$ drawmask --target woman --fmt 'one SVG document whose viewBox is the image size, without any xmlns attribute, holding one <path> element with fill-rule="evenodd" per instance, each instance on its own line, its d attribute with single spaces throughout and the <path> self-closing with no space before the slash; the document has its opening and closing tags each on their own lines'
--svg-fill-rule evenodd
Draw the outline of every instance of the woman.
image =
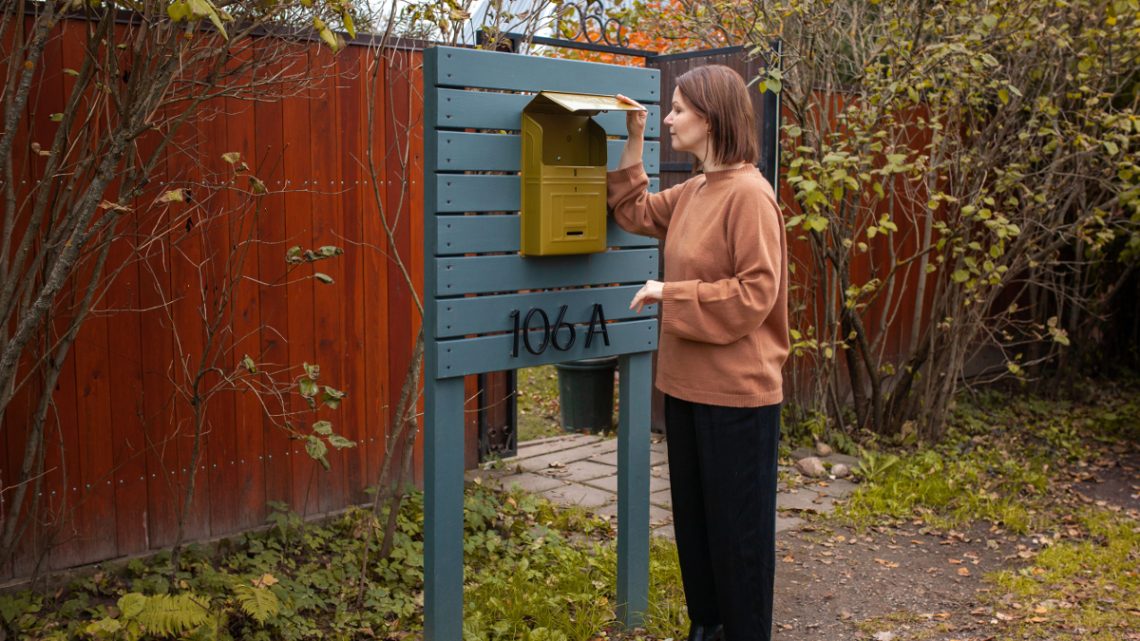
<svg viewBox="0 0 1140 641">
<path fill-rule="evenodd" d="M 673 149 L 692 153 L 703 173 L 658 194 L 647 193 L 648 179 L 641 163 L 646 111 L 627 111 L 628 138 L 617 171 L 608 173 L 608 200 L 618 223 L 628 231 L 664 239 L 664 282 L 648 280 L 631 301 L 631 309 L 661 303 L 661 322 L 656 385 L 665 395 L 665 414 L 675 531 L 691 627 L 689 640 L 765 641 L 771 638 L 775 553 L 775 499 L 783 365 L 789 350 L 787 319 L 787 264 L 784 228 L 772 187 L 754 166 L 758 153 L 752 104 L 741 76 L 725 66 L 698 67 L 679 77 L 665 125 L 669 127 Z"/>
</svg>

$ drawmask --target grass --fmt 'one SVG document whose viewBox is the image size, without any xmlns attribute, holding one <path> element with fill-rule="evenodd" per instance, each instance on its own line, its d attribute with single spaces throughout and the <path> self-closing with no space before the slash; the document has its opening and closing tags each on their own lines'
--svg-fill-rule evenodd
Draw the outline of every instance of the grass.
<svg viewBox="0 0 1140 641">
<path fill-rule="evenodd" d="M 1003 618 L 1009 618 L 1003 639 L 1048 638 L 1058 641 L 1117 641 L 1127 638 L 1124 633 L 1137 630 L 1137 619 L 1140 615 L 1140 528 L 1135 521 L 1107 510 L 1085 509 L 1074 516 L 1069 527 L 1077 530 L 1076 537 L 1045 547 L 1027 566 L 993 573 L 986 578 L 1003 593 L 1003 599 L 995 602 Z"/>
<path fill-rule="evenodd" d="M 517 425 L 519 442 L 539 439 L 563 434 L 561 423 L 557 372 L 553 365 L 542 366 L 517 370 Z"/>
<path fill-rule="evenodd" d="M 985 576 L 992 588 L 984 600 L 996 610 L 1000 631 L 994 641 L 1031 639 L 1113 641 L 1140 637 L 1125 636 L 1125 631 L 1135 631 L 1140 613 L 1140 526 L 1136 511 L 1082 499 L 1070 489 L 1074 480 L 1087 477 L 1089 470 L 1135 448 L 1140 439 L 1140 383 L 1131 381 L 1116 385 L 1104 384 L 1082 402 L 990 393 L 957 407 L 948 437 L 937 448 L 864 453 L 860 472 L 865 482 L 829 519 L 861 529 L 891 521 L 919 524 L 944 531 L 982 521 L 1045 546 L 1025 562 L 1014 562 L 1013 567 Z"/>
</svg>

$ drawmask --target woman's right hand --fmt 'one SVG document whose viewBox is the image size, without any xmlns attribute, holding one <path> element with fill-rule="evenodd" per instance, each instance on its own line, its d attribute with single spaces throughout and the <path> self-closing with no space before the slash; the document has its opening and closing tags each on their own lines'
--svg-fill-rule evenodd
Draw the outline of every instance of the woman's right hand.
<svg viewBox="0 0 1140 641">
<path fill-rule="evenodd" d="M 631 138 L 643 139 L 647 120 L 647 109 L 642 105 L 633 99 L 617 93 L 616 98 L 620 101 L 638 107 L 638 111 L 626 111 L 626 117 L 628 136 Z"/>
</svg>

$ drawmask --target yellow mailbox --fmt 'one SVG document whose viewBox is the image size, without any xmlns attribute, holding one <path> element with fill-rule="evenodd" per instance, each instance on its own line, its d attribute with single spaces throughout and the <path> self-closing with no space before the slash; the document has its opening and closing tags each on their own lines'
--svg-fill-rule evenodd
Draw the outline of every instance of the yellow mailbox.
<svg viewBox="0 0 1140 641">
<path fill-rule="evenodd" d="M 636 110 L 612 96 L 545 91 L 538 94 L 524 109 L 522 114 L 521 201 L 521 253 L 532 256 L 593 253 L 606 250 L 606 182 L 607 148 L 605 130 L 590 117 L 602 110 Z"/>
</svg>

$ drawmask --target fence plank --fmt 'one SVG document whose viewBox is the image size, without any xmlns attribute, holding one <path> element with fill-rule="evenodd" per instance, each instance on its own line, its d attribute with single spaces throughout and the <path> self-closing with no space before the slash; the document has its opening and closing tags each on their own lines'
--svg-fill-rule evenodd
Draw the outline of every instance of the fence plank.
<svg viewBox="0 0 1140 641">
<path fill-rule="evenodd" d="M 442 129 L 480 129 L 517 131 L 521 130 L 521 112 L 533 98 L 535 94 L 505 93 L 445 89 L 438 92 L 439 106 L 435 126 Z M 608 136 L 623 136 L 627 134 L 625 112 L 616 111 L 599 113 L 593 117 L 603 128 Z M 660 136 L 661 107 L 656 104 L 647 104 L 648 115 L 645 138 L 654 139 Z"/>
<path fill-rule="evenodd" d="M 636 285 L 565 290 L 445 299 L 434 301 L 437 337 L 446 338 L 475 334 L 508 331 L 512 328 L 511 312 L 518 309 L 523 317 L 530 309 L 537 308 L 544 310 L 553 325 L 559 313 L 559 306 L 567 305 L 564 321 L 568 323 L 587 323 L 591 320 L 594 304 L 600 304 L 606 320 L 656 317 L 657 305 L 646 306 L 640 313 L 629 309 L 629 303 L 642 285 Z"/>
<path fill-rule="evenodd" d="M 370 399 L 365 389 L 367 366 L 365 310 L 367 303 L 357 292 L 367 291 L 364 284 L 364 254 L 369 251 L 365 246 L 363 218 L 373 211 L 365 205 L 365 190 L 360 182 L 363 171 L 360 162 L 366 158 L 367 135 L 342 137 L 339 155 L 342 159 L 340 173 L 345 185 L 338 214 L 343 226 L 344 240 L 336 242 L 344 249 L 342 279 L 338 283 L 344 307 L 340 346 L 344 368 L 343 389 L 349 397 L 336 414 L 335 425 L 338 433 L 356 442 L 356 447 L 347 450 L 344 459 L 348 502 L 362 503 L 367 497 L 364 489 L 367 485 L 369 423 L 366 409 Z M 364 112 L 364 87 L 370 78 L 363 63 L 368 50 L 350 46 L 337 55 L 337 76 L 343 78 L 356 77 L 357 81 L 346 83 L 339 91 L 336 114 L 336 131 L 349 131 L 360 127 Z"/>
<path fill-rule="evenodd" d="M 113 475 L 111 479 L 114 495 L 114 523 L 117 555 L 139 554 L 147 550 L 147 531 L 145 525 L 148 513 L 147 472 L 147 442 L 144 422 L 143 345 L 140 341 L 145 316 L 136 311 L 141 309 L 140 290 L 141 271 L 134 248 L 144 232 L 136 212 L 121 222 L 124 236 L 115 242 L 108 257 L 108 267 L 123 266 L 114 284 L 106 289 L 106 297 L 100 306 L 115 311 L 108 326 L 107 352 L 112 355 L 108 381 L 111 407 Z M 84 55 L 85 40 L 78 25 L 71 25 L 67 38 L 72 51 L 68 64 L 73 68 L 81 62 Z M 137 212 L 142 198 L 125 204 Z M 141 151 L 148 148 L 147 141 L 140 139 L 137 146 Z M 117 195 L 113 189 L 107 193 Z"/>
<path fill-rule="evenodd" d="M 412 78 L 413 71 L 406 51 L 387 52 L 386 83 L 391 94 L 384 123 L 387 140 L 386 154 L 387 202 L 385 217 L 394 232 L 395 248 L 385 241 L 381 246 L 390 263 L 388 273 L 388 304 L 390 312 L 389 320 L 388 359 L 392 382 L 389 389 L 387 414 L 393 415 L 397 408 L 401 389 L 412 358 L 412 346 L 408 337 L 412 335 L 412 293 L 401 269 L 395 266 L 397 261 L 402 261 L 410 274 L 412 255 L 412 226 L 417 223 L 412 217 L 408 186 L 412 177 L 409 156 L 405 154 L 410 138 L 409 130 L 416 125 L 411 122 Z M 401 448 L 396 455 L 391 477 L 384 482 L 396 479 L 404 453 Z"/>
<path fill-rule="evenodd" d="M 200 323 L 212 323 L 221 300 L 222 288 L 230 287 L 234 265 L 230 262 L 236 258 L 236 237 L 231 240 L 231 227 L 241 222 L 244 217 L 239 200 L 224 186 L 233 175 L 233 167 L 222 158 L 224 154 L 234 151 L 229 145 L 229 108 L 224 99 L 216 99 L 202 105 L 198 126 L 200 145 L 197 161 L 200 165 L 205 182 L 204 189 L 196 189 L 196 200 L 208 214 L 203 237 L 205 254 L 210 258 L 203 267 L 205 282 L 213 284 L 203 301 L 209 309 Z M 238 472 L 236 466 L 238 433 L 233 429 L 213 429 L 235 424 L 235 392 L 228 389 L 221 393 L 208 397 L 206 409 L 210 434 L 209 458 L 204 460 L 210 488 L 224 488 L 228 496 L 238 489 Z M 242 359 L 233 354 L 233 342 L 223 337 L 237 322 L 236 307 L 224 304 L 222 322 L 216 329 L 216 342 L 212 349 L 215 366 L 231 371 Z M 208 502 L 211 536 L 219 536 L 237 530 L 241 517 L 236 497 Z"/>
<path fill-rule="evenodd" d="M 64 567 L 82 559 L 83 545 L 74 535 L 75 529 L 85 530 L 84 515 L 73 512 L 79 495 L 72 489 L 81 484 L 80 456 L 76 448 L 79 441 L 79 427 L 78 394 L 76 384 L 76 361 L 73 351 L 62 365 L 53 399 L 53 407 L 47 415 L 46 426 L 58 421 L 59 432 L 45 426 L 45 470 L 55 470 L 54 481 L 46 484 L 47 505 L 41 511 L 45 526 L 38 534 L 37 544 L 42 545 L 56 537 L 58 545 L 52 551 L 48 561 L 51 567 Z M 23 143 L 36 142 L 49 149 L 57 128 L 50 118 L 51 114 L 64 111 L 66 99 L 62 74 L 63 62 L 62 34 L 46 42 L 41 60 L 37 62 L 37 73 L 27 107 L 27 136 Z M 33 185 L 45 177 L 47 158 L 33 153 L 27 166 L 29 184 Z M 55 311 L 53 336 L 63 336 L 72 317 L 69 309 Z M 27 574 L 35 569 L 35 550 L 31 550 L 31 558 L 18 559 L 14 569 L 17 576 Z M 74 298 L 74 283 L 69 283 L 56 296 L 62 306 L 70 306 Z"/>
<path fill-rule="evenodd" d="M 436 191 L 435 213 L 490 212 L 500 212 L 517 211 L 521 208 L 520 201 L 520 179 L 518 175 L 466 174 L 448 174 L 436 174 L 428 179 L 435 181 Z M 660 182 L 658 176 L 650 175 L 649 192 L 658 192 Z"/>
<path fill-rule="evenodd" d="M 233 481 L 236 495 L 232 500 L 236 505 L 237 519 L 234 527 L 243 529 L 264 523 L 266 514 L 265 471 L 261 459 L 266 446 L 263 422 L 264 411 L 258 398 L 252 393 L 235 394 L 234 431 L 236 435 L 233 458 L 225 463 L 234 467 Z M 237 283 L 234 294 L 234 358 L 241 360 L 248 354 L 256 362 L 260 361 L 260 342 L 261 310 L 259 280 L 261 243 L 257 226 L 260 219 L 249 209 L 241 209 L 245 213 L 235 227 L 234 241 L 238 248 L 243 278 Z M 227 116 L 227 150 L 238 152 L 254 174 L 262 179 L 266 178 L 256 143 L 257 122 L 255 105 L 230 98 L 225 101 Z M 260 197 L 252 199 L 244 194 L 230 194 L 233 207 L 259 206 L 265 201 Z M 253 57 L 251 48 L 243 48 L 235 53 L 235 64 L 246 64 Z"/>
<path fill-rule="evenodd" d="M 520 168 L 520 136 L 515 134 L 490 134 L 441 131 L 438 135 L 438 169 L 442 171 L 495 171 L 518 172 Z M 645 171 L 651 175 L 660 172 L 657 157 L 659 141 L 647 140 L 644 145 Z M 607 140 L 608 170 L 616 170 L 625 142 L 620 140 Z"/>
<path fill-rule="evenodd" d="M 176 491 L 177 514 L 183 513 L 184 534 L 189 541 L 210 535 L 210 490 L 208 477 L 200 466 L 210 458 L 209 428 L 203 424 L 197 462 L 194 457 L 196 408 L 186 400 L 193 387 L 198 367 L 205 349 L 205 320 L 202 315 L 203 305 L 209 305 L 208 274 L 198 271 L 212 268 L 204 261 L 208 251 L 206 229 L 211 212 L 207 209 L 174 204 L 171 208 L 174 219 L 169 238 L 171 242 L 170 257 L 171 273 L 170 288 L 166 293 L 170 302 L 175 342 L 173 376 L 180 393 L 174 397 L 176 423 L 168 427 L 178 458 L 176 468 L 165 470 Z M 174 135 L 173 147 L 167 156 L 168 178 L 167 189 L 185 189 L 204 197 L 200 163 L 203 135 L 198 131 L 200 114 Z M 184 498 L 190 488 L 191 474 L 194 478 L 193 499 L 188 510 L 184 509 Z"/>
<path fill-rule="evenodd" d="M 146 548 L 154 549 L 172 540 L 176 520 L 175 493 L 162 470 L 177 466 L 177 454 L 170 440 L 170 427 L 174 422 L 171 388 L 169 381 L 174 350 L 172 329 L 165 296 L 170 290 L 170 263 L 165 243 L 153 243 L 141 248 L 138 260 L 140 309 L 149 310 L 140 314 L 139 342 L 143 348 L 140 355 L 140 374 L 142 378 L 141 417 L 144 432 L 146 517 L 142 523 L 146 534 Z M 159 161 L 148 185 L 136 200 L 136 216 L 139 228 L 164 233 L 176 224 L 171 209 L 153 207 L 156 198 L 165 190 L 169 172 L 165 158 Z M 158 130 L 142 134 L 137 143 L 140 156 L 146 158 L 153 157 L 164 134 Z M 169 113 L 164 110 L 156 114 L 156 119 L 164 120 Z"/>
<path fill-rule="evenodd" d="M 586 255 L 539 257 L 524 257 L 516 255 L 451 258 L 435 258 L 438 297 L 476 293 L 513 291 L 523 289 L 549 288 L 612 283 L 634 283 L 658 277 L 658 249 L 636 249 L 612 251 Z"/>
<path fill-rule="evenodd" d="M 603 64 L 505 53 L 441 47 L 439 52 L 438 87 L 464 87 L 521 91 L 541 91 L 545 90 L 602 94 L 611 95 L 621 93 L 641 102 L 656 103 L 661 102 L 660 72 L 653 70 L 649 73 L 633 75 L 630 68 Z"/>
<path fill-rule="evenodd" d="M 310 101 L 301 99 L 284 102 L 283 119 L 283 158 L 285 185 L 285 222 L 287 246 L 313 247 L 313 227 L 312 166 L 310 150 L 313 140 L 310 134 Z M 314 363 L 318 360 L 315 348 L 313 272 L 320 269 L 305 265 L 291 274 L 286 288 L 288 312 L 287 320 L 281 319 L 282 325 L 287 327 L 289 366 L 298 368 L 304 363 Z M 286 454 L 286 464 L 292 468 L 292 483 L 291 506 L 301 516 L 316 512 L 319 507 L 317 477 L 319 466 L 312 461 L 301 442 L 293 440 Z M 308 406 L 302 398 L 294 395 L 290 409 L 294 414 L 293 423 L 305 429 L 312 421 Z M 296 68 L 308 68 L 308 54 L 302 53 L 293 60 Z"/>
<path fill-rule="evenodd" d="M 285 172 L 284 153 L 285 143 L 283 127 L 285 101 L 260 101 L 254 104 L 256 163 L 252 165 L 257 176 L 267 185 L 268 193 L 259 198 L 259 203 L 269 215 L 259 216 L 257 221 L 259 298 L 261 320 L 258 352 L 254 357 L 276 381 L 289 381 L 283 369 L 290 365 L 288 317 L 287 265 L 283 257 L 290 244 L 286 223 Z M 262 466 L 265 482 L 264 503 L 290 503 L 293 495 L 293 472 L 288 454 L 292 446 L 289 437 L 279 425 L 280 420 L 266 413 L 262 420 L 264 451 L 248 453 L 247 463 Z M 286 73 L 285 62 L 279 60 L 267 65 L 264 75 Z M 287 400 L 284 406 L 270 404 L 271 411 L 279 414 L 290 410 Z M 259 49 L 273 49 L 274 43 L 266 41 L 254 44 Z"/>
<path fill-rule="evenodd" d="M 369 132 L 368 140 L 378 183 L 373 183 L 373 176 L 366 174 L 363 179 L 369 182 L 362 185 L 367 203 L 363 211 L 364 246 L 367 250 L 364 255 L 364 289 L 356 294 L 365 300 L 365 353 L 370 364 L 366 382 L 367 417 L 369 434 L 366 444 L 368 455 L 368 466 L 365 471 L 366 484 L 377 485 L 390 424 L 389 400 L 394 382 L 389 356 L 390 319 L 388 242 L 382 221 L 387 209 L 386 190 L 383 182 L 388 176 L 386 151 L 392 140 L 387 130 L 389 70 L 383 58 L 384 52 L 370 50 L 362 67 L 375 69 L 375 80 L 370 73 L 364 76 L 366 102 L 363 108 L 362 131 Z M 368 122 L 368 99 L 372 105 L 371 123 Z"/>
<path fill-rule="evenodd" d="M 408 52 L 409 65 L 412 70 L 411 108 L 412 136 L 410 147 L 411 164 L 410 183 L 412 211 L 416 213 L 413 219 L 411 241 L 411 263 L 414 286 L 420 301 L 424 301 L 424 239 L 425 231 L 423 211 L 425 198 L 422 183 L 424 179 L 424 137 L 425 128 L 423 68 L 422 52 Z M 417 405 L 416 418 L 418 426 L 413 447 L 413 479 L 417 486 L 422 486 L 424 478 L 424 432 L 423 427 L 424 399 L 422 394 L 416 394 Z M 421 327 L 421 314 L 413 312 L 410 339 L 414 343 Z"/>
<path fill-rule="evenodd" d="M 446 255 L 495 252 L 518 252 L 520 245 L 520 223 L 518 214 L 502 215 L 462 216 L 440 216 L 435 219 L 438 241 L 438 255 Z M 657 239 L 630 233 L 620 228 L 610 217 L 607 221 L 607 246 L 618 248 L 658 247 Z"/>
<path fill-rule="evenodd" d="M 343 189 L 341 160 L 344 156 L 341 148 L 342 140 L 353 136 L 339 136 L 333 126 L 341 97 L 337 90 L 336 61 L 330 49 L 310 49 L 310 61 L 314 83 L 309 92 L 311 137 L 310 158 L 313 184 L 313 246 L 342 245 L 344 236 L 343 222 L 338 220 Z M 346 293 L 343 289 L 346 263 L 342 256 L 316 263 L 315 268 L 331 277 L 334 282 L 328 285 L 314 283 L 314 351 L 321 366 L 321 384 L 344 389 L 345 352 L 338 346 L 343 337 L 341 302 Z M 343 507 L 346 503 L 347 493 L 345 468 L 348 458 L 344 450 L 329 448 L 327 456 L 331 468 L 317 471 L 318 507 L 323 514 Z M 338 430 L 345 426 L 341 413 L 322 408 L 312 416 L 314 420 L 323 419 L 330 420 Z"/>
<path fill-rule="evenodd" d="M 631 321 L 610 323 L 606 325 L 609 341 L 608 347 L 599 333 L 593 336 L 590 347 L 586 347 L 587 325 L 577 326 L 578 336 L 568 350 L 563 351 L 549 348 L 539 354 L 533 354 L 520 344 L 518 356 L 512 356 L 512 334 L 503 334 L 473 338 L 439 341 L 437 370 L 440 377 L 460 376 L 479 372 L 523 368 L 564 361 L 650 351 L 656 348 L 657 340 L 658 322 L 655 318 Z M 532 332 L 531 344 L 536 348 L 542 341 L 541 332 Z"/>
</svg>

